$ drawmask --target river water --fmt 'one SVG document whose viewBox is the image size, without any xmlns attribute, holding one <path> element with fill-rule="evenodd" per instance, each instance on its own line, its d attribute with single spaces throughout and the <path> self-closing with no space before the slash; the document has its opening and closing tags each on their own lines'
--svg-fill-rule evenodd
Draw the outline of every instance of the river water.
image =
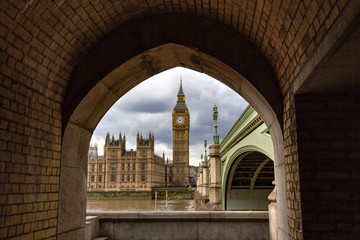
<svg viewBox="0 0 360 240">
<path fill-rule="evenodd" d="M 155 211 L 155 200 L 87 200 L 87 210 L 118 211 Z M 193 200 L 168 200 L 168 206 L 167 211 L 194 211 L 193 204 Z M 157 200 L 157 211 L 166 211 L 166 200 Z"/>
</svg>

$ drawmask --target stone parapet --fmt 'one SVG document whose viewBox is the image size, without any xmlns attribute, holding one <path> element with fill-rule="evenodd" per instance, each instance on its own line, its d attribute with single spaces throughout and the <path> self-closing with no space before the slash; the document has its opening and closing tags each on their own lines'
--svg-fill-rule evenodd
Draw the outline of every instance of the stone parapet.
<svg viewBox="0 0 360 240">
<path fill-rule="evenodd" d="M 219 212 L 209 211 L 147 211 L 100 211 L 92 210 L 85 213 L 89 216 L 96 216 L 102 221 L 109 221 L 113 220 L 120 221 L 145 221 L 143 220 L 152 221 L 158 221 L 162 220 L 173 221 L 210 221 L 214 222 L 223 221 L 234 221 L 238 222 L 258 220 L 259 221 L 268 221 L 268 211 L 223 211 Z"/>
<path fill-rule="evenodd" d="M 109 237 L 113 240 L 122 239 L 212 239 L 269 239 L 268 211 L 250 212 L 235 211 L 231 212 L 197 211 L 196 212 L 182 211 L 160 212 L 146 212 L 142 211 L 126 212 L 115 212 L 91 211 L 86 214 L 96 216 L 100 218 L 100 235 Z"/>
</svg>

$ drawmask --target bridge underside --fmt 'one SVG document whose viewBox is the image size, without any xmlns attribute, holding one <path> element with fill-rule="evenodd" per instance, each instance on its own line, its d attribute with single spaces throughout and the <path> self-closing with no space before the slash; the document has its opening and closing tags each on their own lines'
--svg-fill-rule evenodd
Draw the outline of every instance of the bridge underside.
<svg viewBox="0 0 360 240">
<path fill-rule="evenodd" d="M 257 152 L 245 152 L 235 160 L 232 167 L 233 171 L 230 170 L 230 174 L 228 177 L 228 181 L 227 188 L 225 192 L 226 205 L 226 210 L 267 210 L 270 203 L 268 197 L 273 190 L 274 186 L 272 183 L 274 180 L 274 164 L 272 160 L 264 154 Z"/>
</svg>

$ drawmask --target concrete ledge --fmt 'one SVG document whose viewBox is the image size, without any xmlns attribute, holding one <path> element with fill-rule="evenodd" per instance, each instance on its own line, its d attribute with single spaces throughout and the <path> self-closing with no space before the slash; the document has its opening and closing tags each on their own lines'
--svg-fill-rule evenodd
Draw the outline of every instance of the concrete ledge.
<svg viewBox="0 0 360 240">
<path fill-rule="evenodd" d="M 165 211 L 167 212 L 159 211 L 125 211 L 113 211 L 109 212 L 101 211 L 88 211 L 86 215 L 93 216 L 97 216 L 102 221 L 167 221 L 179 221 L 194 222 L 192 221 L 201 222 L 220 222 L 227 221 L 238 222 L 261 221 L 268 222 L 268 211 L 196 211 L 192 212 L 186 211 Z"/>
<path fill-rule="evenodd" d="M 95 215 L 99 217 L 100 223 L 100 235 L 109 237 L 113 240 L 131 239 L 162 240 L 182 240 L 186 239 L 191 240 L 216 240 L 221 239 L 246 240 L 250 239 L 255 240 L 265 240 L 269 239 L 269 234 L 268 211 L 256 211 L 250 212 L 246 211 L 205 211 L 183 212 L 179 211 L 163 212 L 143 212 L 139 211 L 127 212 L 116 212 L 88 211 L 87 215 Z"/>
</svg>

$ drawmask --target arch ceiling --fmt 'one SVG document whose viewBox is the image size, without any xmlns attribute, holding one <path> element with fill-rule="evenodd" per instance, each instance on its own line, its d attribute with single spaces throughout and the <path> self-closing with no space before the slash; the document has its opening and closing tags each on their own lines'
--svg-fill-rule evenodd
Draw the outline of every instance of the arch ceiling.
<svg viewBox="0 0 360 240">
<path fill-rule="evenodd" d="M 297 75 L 308 56 L 312 54 L 345 5 L 348 1 L 282 1 L 278 0 L 270 1 L 200 1 L 146 1 L 142 0 L 132 1 L 38 1 L 2 1 L 1 6 L 1 36 L 8 41 L 1 44 L 1 49 L 9 54 L 13 61 L 21 60 L 21 64 L 15 66 L 20 76 L 29 76 L 36 84 L 40 90 L 39 94 L 51 97 L 55 104 L 61 103 L 75 67 L 84 60 L 90 49 L 100 44 L 105 37 L 123 24 L 127 27 L 131 27 L 135 20 L 145 17 L 151 18 L 160 14 L 172 14 L 183 13 L 206 18 L 228 26 L 250 41 L 267 60 L 275 72 L 278 86 L 283 95 L 287 92 L 293 78 Z M 177 31 L 175 27 L 168 31 Z M 6 74 L 6 68 L 1 71 Z M 208 28 L 208 33 L 213 30 Z"/>
<path fill-rule="evenodd" d="M 182 66 L 206 73 L 222 81 L 238 93 L 242 91 L 239 77 L 228 77 L 227 83 L 224 77 L 230 71 L 229 67 L 240 73 L 254 85 L 271 106 L 278 118 L 282 119 L 282 98 L 273 72 L 266 60 L 252 44 L 241 35 L 224 25 L 208 19 L 185 14 L 170 15 L 157 15 L 150 18 L 144 18 L 132 20 L 131 25 L 125 24 L 121 25 L 115 30 L 104 38 L 96 47 L 91 50 L 84 60 L 77 67 L 68 86 L 64 106 L 64 127 L 66 127 L 66 122 L 85 95 L 99 82 L 110 74 L 117 67 L 126 63 L 127 68 L 123 68 L 122 73 L 129 71 L 126 79 L 118 78 L 115 82 L 124 82 L 123 86 L 129 90 L 128 84 L 134 86 L 132 83 L 126 84 L 135 74 L 143 71 L 147 71 L 147 76 L 131 80 L 136 84 L 155 74 L 176 66 Z M 183 46 L 183 50 L 160 48 L 170 43 Z M 219 61 L 227 65 L 227 69 L 219 69 L 220 62 L 209 68 L 209 62 Z M 167 62 L 165 67 L 161 58 L 165 58 Z M 212 56 L 213 60 L 208 61 L 206 56 Z M 139 57 L 138 61 L 134 60 Z"/>
</svg>

